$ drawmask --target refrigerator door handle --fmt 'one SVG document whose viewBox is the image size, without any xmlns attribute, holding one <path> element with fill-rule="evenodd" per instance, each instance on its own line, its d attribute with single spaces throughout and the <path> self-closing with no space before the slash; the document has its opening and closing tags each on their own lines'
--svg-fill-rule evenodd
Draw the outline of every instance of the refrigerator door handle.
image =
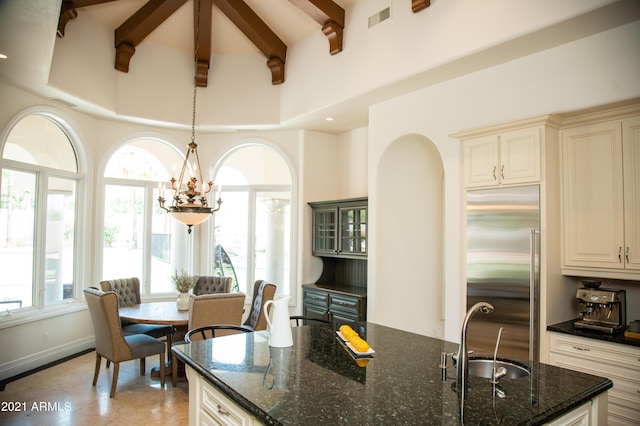
<svg viewBox="0 0 640 426">
<path fill-rule="evenodd" d="M 539 248 L 538 245 L 538 237 L 539 233 L 535 228 L 530 231 L 530 287 L 530 298 L 529 303 L 530 311 L 529 315 L 530 320 L 529 335 L 529 360 L 538 361 L 538 309 L 539 297 L 538 292 L 539 286 L 537 281 L 539 268 L 538 261 Z"/>
</svg>

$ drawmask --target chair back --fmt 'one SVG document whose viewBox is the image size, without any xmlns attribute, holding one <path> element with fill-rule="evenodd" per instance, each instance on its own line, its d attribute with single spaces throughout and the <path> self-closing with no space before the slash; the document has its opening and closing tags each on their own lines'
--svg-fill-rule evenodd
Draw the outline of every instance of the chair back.
<svg viewBox="0 0 640 426">
<path fill-rule="evenodd" d="M 118 362 L 131 359 L 132 355 L 131 349 L 124 339 L 120 322 L 118 307 L 118 297 L 114 291 L 104 292 L 94 288 L 86 288 L 84 291 L 93 325 L 95 338 L 96 353 L 104 357 L 113 362 Z"/>
<path fill-rule="evenodd" d="M 252 332 L 253 330 L 247 327 L 240 325 L 219 324 L 200 327 L 190 330 L 186 333 L 184 338 L 187 343 L 191 343 L 192 341 L 203 340 L 229 334 L 234 334 L 238 332 Z"/>
<path fill-rule="evenodd" d="M 228 293 L 231 291 L 232 281 L 232 277 L 218 276 L 200 276 L 193 290 L 194 295 L 212 294 L 223 293 Z"/>
<path fill-rule="evenodd" d="M 263 305 L 269 300 L 273 300 L 276 290 L 276 285 L 263 280 L 257 280 L 254 285 L 252 306 L 249 315 L 243 325 L 247 326 L 256 331 L 262 330 L 266 330 L 267 326 L 266 318 L 263 313 Z"/>
<path fill-rule="evenodd" d="M 130 278 L 126 278 L 107 280 L 100 282 L 101 289 L 105 292 L 112 291 L 116 293 L 118 297 L 119 307 L 125 307 L 139 304 L 141 303 L 140 280 L 136 277 L 132 277 Z"/>
<path fill-rule="evenodd" d="M 290 320 L 295 322 L 295 326 L 305 325 L 324 324 L 330 324 L 329 320 L 320 317 L 314 316 L 294 315 L 290 316 Z"/>
<path fill-rule="evenodd" d="M 245 293 L 219 293 L 215 294 L 207 294 L 198 296 L 194 295 L 190 295 L 189 306 L 189 318 L 188 329 L 190 330 L 201 327 L 219 324 L 241 325 L 245 298 Z"/>
</svg>

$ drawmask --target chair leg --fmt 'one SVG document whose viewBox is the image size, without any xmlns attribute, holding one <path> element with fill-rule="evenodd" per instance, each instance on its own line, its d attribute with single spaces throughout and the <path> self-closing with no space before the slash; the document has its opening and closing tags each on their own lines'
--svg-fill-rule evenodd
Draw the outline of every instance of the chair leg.
<svg viewBox="0 0 640 426">
<path fill-rule="evenodd" d="M 140 375 L 144 376 L 146 371 L 146 360 L 144 357 L 142 359 L 141 357 L 139 361 L 140 365 Z"/>
<path fill-rule="evenodd" d="M 172 386 L 175 387 L 177 386 L 177 366 L 179 361 L 178 360 L 176 356 L 172 352 L 171 359 L 171 363 L 172 373 L 171 371 L 172 379 Z"/>
<path fill-rule="evenodd" d="M 101 362 L 102 357 L 97 353 L 96 354 L 96 361 L 94 375 L 93 382 L 93 386 L 97 386 L 96 385 L 98 379 Z"/>
<path fill-rule="evenodd" d="M 164 350 L 163 352 L 159 354 L 160 360 L 160 377 L 161 385 L 162 389 L 164 389 L 165 383 L 165 355 Z"/>
<path fill-rule="evenodd" d="M 113 374 L 111 390 L 110 394 L 110 398 L 113 398 L 115 395 L 119 371 L 119 362 L 114 362 Z"/>
</svg>

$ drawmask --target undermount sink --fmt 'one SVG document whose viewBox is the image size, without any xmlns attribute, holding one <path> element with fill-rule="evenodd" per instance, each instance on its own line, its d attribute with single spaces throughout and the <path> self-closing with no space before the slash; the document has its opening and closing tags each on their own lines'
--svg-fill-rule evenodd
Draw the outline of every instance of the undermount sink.
<svg viewBox="0 0 640 426">
<path fill-rule="evenodd" d="M 493 374 L 494 362 L 492 359 L 469 359 L 468 363 L 469 375 L 479 377 L 491 379 Z M 507 361 L 498 360 L 495 364 L 496 369 L 504 368 L 507 371 L 503 378 L 510 379 L 522 378 L 529 376 L 529 372 L 526 367 Z"/>
</svg>

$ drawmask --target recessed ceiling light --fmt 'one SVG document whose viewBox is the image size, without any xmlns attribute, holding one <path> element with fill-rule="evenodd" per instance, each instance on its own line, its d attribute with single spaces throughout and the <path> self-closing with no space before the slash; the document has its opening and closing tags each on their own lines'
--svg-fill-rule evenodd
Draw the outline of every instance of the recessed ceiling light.
<svg viewBox="0 0 640 426">
<path fill-rule="evenodd" d="M 0 53 L 0 59 L 6 59 L 7 57 L 7 55 L 2 53 Z"/>
<path fill-rule="evenodd" d="M 332 121 L 335 119 L 332 117 L 328 117 L 324 120 L 328 121 Z"/>
</svg>

